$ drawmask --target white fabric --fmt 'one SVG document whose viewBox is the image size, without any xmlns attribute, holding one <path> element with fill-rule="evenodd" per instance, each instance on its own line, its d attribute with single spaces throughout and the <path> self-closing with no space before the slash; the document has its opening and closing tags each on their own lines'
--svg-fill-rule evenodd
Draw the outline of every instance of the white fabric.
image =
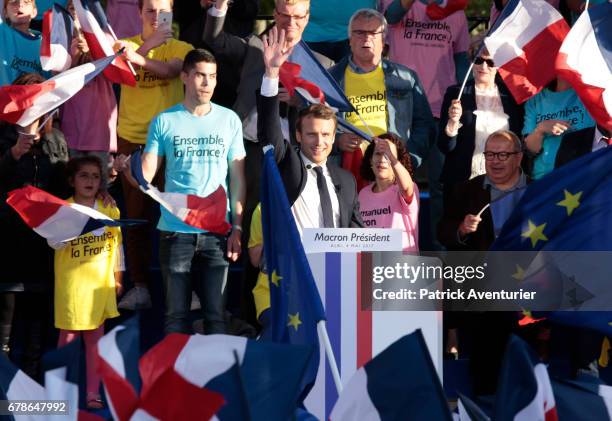
<svg viewBox="0 0 612 421">
<path fill-rule="evenodd" d="M 247 338 L 227 335 L 214 334 L 212 335 L 202 335 L 196 334 L 191 336 L 177 358 L 174 367 L 176 372 L 186 380 L 195 385 L 201 387 L 205 386 L 209 381 L 225 372 L 235 364 L 237 358 L 239 363 L 242 364 L 246 352 L 247 342 Z M 206 355 L 206 359 L 201 357 Z"/>
<path fill-rule="evenodd" d="M 124 378 L 126 377 L 126 372 L 122 355 L 117 346 L 116 337 L 117 333 L 126 328 L 125 326 L 119 325 L 101 338 L 99 340 L 97 345 L 98 351 L 98 355 L 104 360 L 116 371 L 118 375 Z"/>
<path fill-rule="evenodd" d="M 367 374 L 363 366 L 350 378 L 349 382 L 343 390 L 329 417 L 330 421 L 377 421 L 381 420 L 380 416 L 369 396 L 367 389 Z"/>
<path fill-rule="evenodd" d="M 486 140 L 490 134 L 498 130 L 507 130 L 509 126 L 508 122 L 509 116 L 505 114 L 497 86 L 493 86 L 493 88 L 483 90 L 476 88 L 476 109 L 473 114 L 476 116 L 475 131 L 475 146 L 472 159 L 470 179 L 485 174 L 485 159 L 483 154 L 485 146 Z"/>
<path fill-rule="evenodd" d="M 52 401 L 67 401 L 68 410 L 68 414 L 61 417 L 62 421 L 77 421 L 78 417 L 78 411 L 73 409 L 78 408 L 79 394 L 78 384 L 76 384 L 66 381 L 67 367 L 60 367 L 55 369 L 45 372 L 45 381 L 46 399 Z"/>
<path fill-rule="evenodd" d="M 317 176 L 314 170 L 315 164 L 308 159 L 300 152 L 301 157 L 307 169 L 307 178 L 305 187 L 291 208 L 298 230 L 301 236 L 304 228 L 320 228 L 324 226 L 320 195 L 317 184 Z M 326 164 L 321 165 L 330 196 L 334 221 L 334 227 L 339 227 L 340 223 L 340 217 L 339 202 L 335 187 L 328 170 Z"/>
<path fill-rule="evenodd" d="M 215 6 L 209 8 L 208 13 L 209 14 L 214 17 L 222 17 L 226 15 L 227 14 L 227 10 L 228 9 L 224 10 L 219 9 Z"/>
<path fill-rule="evenodd" d="M 607 142 L 601 138 L 605 137 L 604 136 L 596 126 L 592 146 L 592 151 L 594 152 L 598 150 L 602 149 L 608 146 Z"/>
<path fill-rule="evenodd" d="M 599 388 L 598 393 L 601 397 L 608 414 L 608 418 L 612 420 L 612 388 L 611 386 L 603 385 L 599 385 Z"/>
<path fill-rule="evenodd" d="M 514 421 L 544 421 L 546 412 L 552 409 L 556 406 L 552 388 L 546 367 L 543 363 L 539 363 L 534 366 L 534 374 L 537 384 L 537 391 L 532 401 L 524 408 L 515 415 Z"/>
</svg>

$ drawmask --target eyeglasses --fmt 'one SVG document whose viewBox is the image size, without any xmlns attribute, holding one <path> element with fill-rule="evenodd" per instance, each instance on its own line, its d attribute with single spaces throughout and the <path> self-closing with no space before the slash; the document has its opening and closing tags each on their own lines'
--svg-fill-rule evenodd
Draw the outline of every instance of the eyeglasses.
<svg viewBox="0 0 612 421">
<path fill-rule="evenodd" d="M 292 15 L 280 12 L 276 9 L 275 10 L 276 14 L 281 18 L 287 20 L 292 20 L 301 21 L 307 18 L 309 14 L 309 12 L 303 15 Z"/>
<path fill-rule="evenodd" d="M 486 59 L 482 57 L 478 56 L 480 57 L 476 57 L 474 61 L 474 64 L 479 65 L 481 65 L 486 62 L 489 68 L 490 67 L 495 67 L 494 61 L 491 59 Z"/>
<path fill-rule="evenodd" d="M 368 37 L 369 36 L 375 37 L 380 34 L 384 32 L 383 30 L 377 31 L 354 30 L 353 30 L 350 32 L 357 37 L 364 38 Z"/>
<path fill-rule="evenodd" d="M 521 152 L 514 151 L 516 152 L 494 152 L 486 151 L 482 153 L 487 161 L 492 161 L 496 158 L 500 161 L 506 161 L 511 155 L 515 155 L 521 153 Z"/>
</svg>

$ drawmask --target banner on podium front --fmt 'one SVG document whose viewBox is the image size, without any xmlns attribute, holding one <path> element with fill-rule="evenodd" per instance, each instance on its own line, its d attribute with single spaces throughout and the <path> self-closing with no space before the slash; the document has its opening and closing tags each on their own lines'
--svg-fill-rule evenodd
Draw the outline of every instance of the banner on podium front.
<svg viewBox="0 0 612 421">
<path fill-rule="evenodd" d="M 398 229 L 385 229 L 365 228 L 361 229 L 351 228 L 307 228 L 303 230 L 302 241 L 306 253 L 347 252 L 374 251 L 402 251 L 402 231 Z"/>
</svg>

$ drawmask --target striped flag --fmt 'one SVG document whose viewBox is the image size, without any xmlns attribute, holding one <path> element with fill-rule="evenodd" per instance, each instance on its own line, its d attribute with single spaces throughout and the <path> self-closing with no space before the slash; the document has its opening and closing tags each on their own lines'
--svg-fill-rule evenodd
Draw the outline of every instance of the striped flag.
<svg viewBox="0 0 612 421">
<path fill-rule="evenodd" d="M 4 401 L 32 400 L 42 400 L 46 399 L 45 389 L 39 384 L 22 371 L 13 365 L 2 352 L 0 355 L 0 400 Z M 40 418 L 33 414 L 29 415 L 25 414 L 20 416 L 14 416 L 14 420 L 27 421 L 34 421 Z"/>
<path fill-rule="evenodd" d="M 509 0 L 484 42 L 501 76 L 517 103 L 522 103 L 542 90 L 548 83 L 556 78 L 556 73 L 554 65 L 557 54 L 565 37 L 569 31 L 569 27 L 559 12 L 547 2 L 539 0 Z"/>
<path fill-rule="evenodd" d="M 108 79 L 114 83 L 123 84 L 131 86 L 136 86 L 136 81 L 135 76 L 125 60 L 120 56 L 115 56 L 113 46 L 116 39 L 101 5 L 98 0 L 74 0 L 74 5 L 78 19 L 89 48 L 94 59 L 113 56 L 114 60 L 109 67 L 105 69 L 104 74 Z"/>
<path fill-rule="evenodd" d="M 0 119 L 21 126 L 26 126 L 37 120 L 45 114 L 60 106 L 83 88 L 88 82 L 94 78 L 112 61 L 114 57 L 107 57 L 91 63 L 87 63 L 67 70 L 42 83 L 27 85 L 9 85 L 0 87 Z"/>
<path fill-rule="evenodd" d="M 73 20 L 68 11 L 56 3 L 51 8 L 43 14 L 43 25 L 41 47 L 40 52 L 42 69 L 46 71 L 52 71 L 61 72 L 70 68 L 72 61 L 70 53 L 70 49 L 73 31 Z"/>
<path fill-rule="evenodd" d="M 580 16 L 565 39 L 559 51 L 555 64 L 558 74 L 569 82 L 575 90 L 589 112 L 598 124 L 612 131 L 612 30 L 612 3 L 607 2 L 587 9 Z"/>
<path fill-rule="evenodd" d="M 70 203 L 33 186 L 28 186 L 9 192 L 7 202 L 20 216 L 27 225 L 44 238 L 51 244 L 57 244 L 71 240 L 105 226 L 120 226 L 136 224 L 146 222 L 137 220 L 114 220 L 92 208 L 74 203 Z"/>
<path fill-rule="evenodd" d="M 231 226 L 226 220 L 227 214 L 227 196 L 224 188 L 220 186 L 206 198 L 191 194 L 160 192 L 157 188 L 146 181 L 142 173 L 141 151 L 135 151 L 131 157 L 131 173 L 133 177 L 138 183 L 141 190 L 157 202 L 173 215 L 185 223 L 196 228 L 223 235 L 227 234 Z"/>
<path fill-rule="evenodd" d="M 467 6 L 468 2 L 467 0 L 444 0 L 439 4 L 436 2 L 432 2 L 427 5 L 426 10 L 427 15 L 430 19 L 435 20 L 440 20 L 445 18 L 460 10 L 465 10 Z"/>
</svg>

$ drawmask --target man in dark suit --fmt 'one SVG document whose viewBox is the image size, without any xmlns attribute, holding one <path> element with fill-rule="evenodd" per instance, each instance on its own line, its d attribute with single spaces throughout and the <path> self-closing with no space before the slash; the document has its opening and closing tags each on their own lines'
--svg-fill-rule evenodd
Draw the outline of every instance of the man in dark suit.
<svg viewBox="0 0 612 421">
<path fill-rule="evenodd" d="M 612 143 L 612 133 L 608 130 L 598 124 L 597 126 L 583 129 L 564 134 L 558 151 L 555 160 L 555 169 L 592 151 L 595 151 L 608 146 Z"/>
<path fill-rule="evenodd" d="M 350 173 L 326 161 L 332 150 L 337 123 L 334 111 L 325 105 L 316 104 L 304 109 L 299 113 L 296 126 L 296 138 L 300 146 L 297 151 L 284 137 L 281 131 L 278 102 L 278 81 L 280 68 L 290 55 L 292 49 L 286 47 L 285 31 L 273 27 L 268 37 L 264 37 L 264 52 L 265 72 L 262 83 L 258 106 L 259 121 L 258 125 L 259 133 L 258 137 L 264 142 L 274 146 L 274 152 L 293 213 L 300 232 L 303 228 L 330 227 L 362 227 L 355 179 Z"/>
<path fill-rule="evenodd" d="M 503 209 L 499 213 L 508 217 L 520 197 L 511 193 L 526 186 L 526 178 L 520 167 L 523 155 L 521 141 L 513 132 L 503 130 L 491 133 L 485 144 L 485 174 L 460 183 L 456 184 L 444 204 L 444 214 L 438 226 L 438 240 L 450 250 L 461 251 L 470 251 L 488 250 L 505 221 L 503 217 L 493 217 L 491 208 L 482 211 L 485 206 L 502 197 L 513 199 L 503 201 Z M 502 358 L 508 337 L 518 326 L 516 314 L 510 312 L 464 313 L 450 312 L 445 314 L 445 324 L 447 328 L 459 328 L 459 336 L 461 343 L 459 350 L 462 354 L 465 348 L 470 349 L 470 371 L 474 393 L 478 395 L 494 394 Z"/>
</svg>

